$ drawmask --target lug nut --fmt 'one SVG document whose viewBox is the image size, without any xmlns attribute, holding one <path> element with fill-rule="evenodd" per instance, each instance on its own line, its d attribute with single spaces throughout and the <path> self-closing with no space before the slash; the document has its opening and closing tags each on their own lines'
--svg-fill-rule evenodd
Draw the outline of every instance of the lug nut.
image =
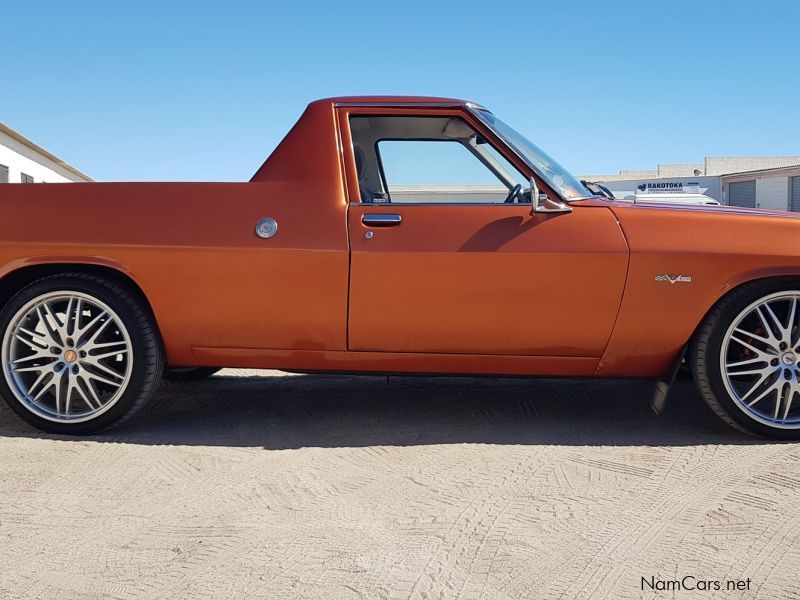
<svg viewBox="0 0 800 600">
<path fill-rule="evenodd" d="M 775 358 L 773 358 L 770 362 L 771 366 L 777 366 L 779 361 Z"/>
<path fill-rule="evenodd" d="M 787 348 L 787 344 L 784 342 L 780 342 L 779 347 L 781 350 L 785 350 Z"/>
<path fill-rule="evenodd" d="M 57 355 L 61 353 L 61 348 L 54 346 L 53 345 L 50 349 L 51 353 L 55 354 Z"/>
</svg>

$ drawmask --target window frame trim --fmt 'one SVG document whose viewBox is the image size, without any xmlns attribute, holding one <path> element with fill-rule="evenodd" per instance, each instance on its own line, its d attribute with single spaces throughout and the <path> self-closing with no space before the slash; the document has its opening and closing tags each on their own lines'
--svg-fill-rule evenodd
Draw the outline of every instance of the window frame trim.
<svg viewBox="0 0 800 600">
<path fill-rule="evenodd" d="M 541 192 L 562 200 L 561 195 L 499 136 L 472 112 L 470 105 L 414 104 L 405 105 L 391 104 L 384 105 L 364 104 L 340 104 L 334 106 L 335 118 L 343 179 L 343 190 L 348 205 L 383 206 L 391 206 L 395 203 L 369 203 L 361 202 L 359 191 L 351 131 L 349 121 L 352 116 L 456 116 L 465 120 L 472 129 L 484 137 L 498 153 L 527 178 L 534 177 Z M 511 207 L 528 206 L 516 203 L 404 203 L 396 203 L 396 206 L 505 206 Z"/>
</svg>

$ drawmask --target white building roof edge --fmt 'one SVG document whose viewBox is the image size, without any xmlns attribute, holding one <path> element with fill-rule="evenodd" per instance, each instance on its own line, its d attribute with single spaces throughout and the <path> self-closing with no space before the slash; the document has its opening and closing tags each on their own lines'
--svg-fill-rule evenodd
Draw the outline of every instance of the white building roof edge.
<svg viewBox="0 0 800 600">
<path fill-rule="evenodd" d="M 4 134 L 54 163 L 63 169 L 73 174 L 79 178 L 87 182 L 93 182 L 93 179 L 73 166 L 59 158 L 45 149 L 39 146 L 15 130 L 0 122 L 0 133 Z"/>
<path fill-rule="evenodd" d="M 785 171 L 792 171 L 800 169 L 800 163 L 795 165 L 789 165 L 785 166 L 768 168 L 722 174 L 718 176 L 727 178 L 732 177 L 778 173 Z"/>
</svg>

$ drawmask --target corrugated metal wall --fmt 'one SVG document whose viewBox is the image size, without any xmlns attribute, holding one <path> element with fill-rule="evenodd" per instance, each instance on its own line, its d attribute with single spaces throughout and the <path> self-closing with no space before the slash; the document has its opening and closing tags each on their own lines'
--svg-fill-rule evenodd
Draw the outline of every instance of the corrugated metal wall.
<svg viewBox="0 0 800 600">
<path fill-rule="evenodd" d="M 792 177 L 790 184 L 790 203 L 789 201 L 790 210 L 794 212 L 800 212 L 800 177 Z"/>
<path fill-rule="evenodd" d="M 728 185 L 728 204 L 732 206 L 755 208 L 756 204 L 756 180 L 748 180 L 750 181 L 733 182 Z"/>
</svg>

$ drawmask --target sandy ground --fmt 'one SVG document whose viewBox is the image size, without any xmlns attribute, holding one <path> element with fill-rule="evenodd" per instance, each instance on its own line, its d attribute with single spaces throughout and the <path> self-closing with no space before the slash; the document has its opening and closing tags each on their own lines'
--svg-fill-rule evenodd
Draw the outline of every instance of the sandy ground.
<svg viewBox="0 0 800 600">
<path fill-rule="evenodd" d="M 744 437 L 717 423 L 687 382 L 680 384 L 664 417 L 654 417 L 648 409 L 649 383 L 640 382 L 297 376 L 247 371 L 227 371 L 205 383 L 165 387 L 147 413 L 109 434 L 81 441 L 39 434 L 22 424 L 4 406 L 0 411 L 0 598 L 107 598 L 195 599 L 200 598 L 468 598 L 800 598 L 800 444 L 769 443 Z M 687 575 L 721 581 L 750 578 L 750 591 L 682 592 L 641 590 L 641 578 L 679 579 Z"/>
</svg>

